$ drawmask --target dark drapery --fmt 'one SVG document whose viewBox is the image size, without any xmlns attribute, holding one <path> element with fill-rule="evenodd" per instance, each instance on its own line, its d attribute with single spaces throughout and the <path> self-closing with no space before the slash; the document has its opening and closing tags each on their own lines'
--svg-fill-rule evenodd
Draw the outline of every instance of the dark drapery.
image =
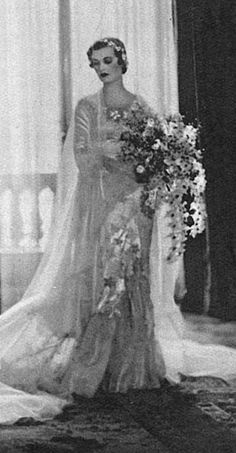
<svg viewBox="0 0 236 453">
<path fill-rule="evenodd" d="M 233 0 L 177 0 L 179 48 L 179 76 L 180 110 L 189 121 L 198 117 L 202 126 L 201 135 L 202 145 L 205 149 L 205 163 L 208 181 L 207 192 L 207 203 L 209 218 L 210 252 L 211 270 L 211 300 L 209 314 L 225 320 L 236 320 L 236 124 L 236 4 Z M 203 291 L 206 267 L 205 258 L 205 235 L 188 243 L 186 255 L 186 274 L 188 294 L 183 303 L 183 309 L 198 312 L 203 311 Z"/>
</svg>

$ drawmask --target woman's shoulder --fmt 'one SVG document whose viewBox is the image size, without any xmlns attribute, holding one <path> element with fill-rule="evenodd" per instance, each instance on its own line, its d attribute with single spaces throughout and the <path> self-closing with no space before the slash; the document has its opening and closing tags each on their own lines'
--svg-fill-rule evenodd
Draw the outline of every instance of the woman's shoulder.
<svg viewBox="0 0 236 453">
<path fill-rule="evenodd" d="M 136 94 L 136 98 L 138 103 L 144 107 L 150 108 L 149 107 L 149 105 L 147 101 L 142 95 L 138 94 Z"/>
<path fill-rule="evenodd" d="M 76 105 L 76 109 L 75 110 L 77 111 L 81 109 L 83 109 L 92 110 L 97 109 L 99 96 L 99 92 L 96 92 L 96 93 L 89 95 L 86 96 L 79 99 Z"/>
<path fill-rule="evenodd" d="M 146 113 L 150 114 L 154 114 L 154 111 L 153 110 L 146 99 L 141 95 L 139 94 L 136 95 L 137 102 L 146 112 Z"/>
</svg>

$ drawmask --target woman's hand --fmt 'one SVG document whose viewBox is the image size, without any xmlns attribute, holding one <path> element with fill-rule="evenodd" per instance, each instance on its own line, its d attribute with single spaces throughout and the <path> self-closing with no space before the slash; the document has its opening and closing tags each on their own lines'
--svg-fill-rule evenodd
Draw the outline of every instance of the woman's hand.
<svg viewBox="0 0 236 453">
<path fill-rule="evenodd" d="M 115 172 L 120 171 L 123 169 L 124 169 L 124 164 L 118 160 L 113 157 L 105 156 L 103 154 L 102 158 L 103 166 L 107 171 L 111 173 L 117 171 Z"/>
<path fill-rule="evenodd" d="M 119 171 L 123 165 L 119 160 L 118 157 L 120 150 L 120 145 L 117 141 L 110 139 L 112 140 L 107 140 L 100 144 L 100 153 L 102 161 L 103 166 L 107 171 L 111 173 L 115 171 Z"/>
<path fill-rule="evenodd" d="M 101 153 L 102 155 L 111 159 L 117 159 L 118 154 L 119 156 L 120 148 L 120 143 L 116 141 L 111 139 L 112 140 L 107 140 L 103 142 L 100 146 Z"/>
</svg>

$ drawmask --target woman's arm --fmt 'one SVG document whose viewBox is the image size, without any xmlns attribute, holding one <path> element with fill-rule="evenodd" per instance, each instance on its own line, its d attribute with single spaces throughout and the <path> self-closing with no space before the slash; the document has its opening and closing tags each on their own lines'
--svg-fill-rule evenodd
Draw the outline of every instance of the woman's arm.
<svg viewBox="0 0 236 453">
<path fill-rule="evenodd" d="M 116 140 L 109 140 L 99 141 L 98 134 L 94 134 L 94 130 L 90 130 L 97 127 L 96 120 L 93 116 L 94 112 L 90 110 L 90 107 L 86 101 L 87 100 L 81 100 L 77 105 L 75 112 L 74 131 L 74 152 L 76 163 L 81 174 L 86 177 L 94 177 L 99 176 L 99 170 L 104 169 L 111 173 L 121 171 L 124 173 L 130 172 L 127 164 L 120 162 L 117 158 L 120 148 L 120 143 Z"/>
<path fill-rule="evenodd" d="M 77 105 L 75 112 L 74 125 L 74 154 L 77 166 L 78 166 L 79 170 L 83 176 L 93 177 L 99 174 L 99 170 L 102 168 L 102 158 L 99 146 L 99 143 L 92 142 L 91 137 L 91 123 L 92 125 L 91 113 L 87 104 L 85 100 L 81 100 Z"/>
</svg>

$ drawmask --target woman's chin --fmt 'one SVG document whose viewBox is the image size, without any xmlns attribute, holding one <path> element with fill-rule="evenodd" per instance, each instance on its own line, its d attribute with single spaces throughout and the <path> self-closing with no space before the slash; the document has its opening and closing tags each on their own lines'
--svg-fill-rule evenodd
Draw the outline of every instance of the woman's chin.
<svg viewBox="0 0 236 453">
<path fill-rule="evenodd" d="M 109 82 L 109 76 L 105 76 L 107 77 L 100 77 L 100 79 L 104 84 L 108 82 Z"/>
</svg>

